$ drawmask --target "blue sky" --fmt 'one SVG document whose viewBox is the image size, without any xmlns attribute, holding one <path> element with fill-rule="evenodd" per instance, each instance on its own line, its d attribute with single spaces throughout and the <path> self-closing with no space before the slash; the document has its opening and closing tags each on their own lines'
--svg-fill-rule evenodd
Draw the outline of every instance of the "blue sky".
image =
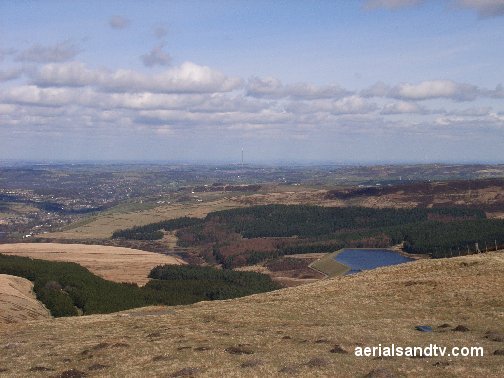
<svg viewBox="0 0 504 378">
<path fill-rule="evenodd" d="M 292 1 L 0 1 L 0 159 L 55 160 L 118 160 L 239 161 L 242 146 L 250 162 L 292 161 L 297 162 L 504 162 L 504 0 L 446 0 Z"/>
</svg>

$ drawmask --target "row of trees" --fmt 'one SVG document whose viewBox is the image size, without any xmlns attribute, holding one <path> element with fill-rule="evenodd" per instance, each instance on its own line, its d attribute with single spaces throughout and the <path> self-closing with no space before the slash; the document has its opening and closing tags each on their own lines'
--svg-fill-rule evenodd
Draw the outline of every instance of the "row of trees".
<svg viewBox="0 0 504 378">
<path fill-rule="evenodd" d="M 395 230 L 390 230 L 390 234 L 394 242 L 399 242 L 404 241 L 404 248 L 407 252 L 423 254 L 431 254 L 435 258 L 456 256 L 477 252 L 476 244 L 481 251 L 488 249 L 495 249 L 504 244 L 504 220 L 494 219 L 483 219 L 485 220 L 456 221 L 447 223 L 430 221 L 417 224 L 404 226 Z"/>
<path fill-rule="evenodd" d="M 163 236 L 163 232 L 160 230 L 170 231 L 194 225 L 202 223 L 204 221 L 200 218 L 184 217 L 152 223 L 142 226 L 137 226 L 132 228 L 115 231 L 112 236 L 113 239 L 117 238 L 121 238 L 133 240 L 160 240 Z"/>
</svg>

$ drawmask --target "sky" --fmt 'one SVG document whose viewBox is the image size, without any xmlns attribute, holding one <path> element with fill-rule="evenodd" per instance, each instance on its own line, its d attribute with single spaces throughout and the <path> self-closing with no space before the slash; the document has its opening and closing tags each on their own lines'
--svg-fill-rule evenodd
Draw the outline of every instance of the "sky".
<svg viewBox="0 0 504 378">
<path fill-rule="evenodd" d="M 245 163 L 421 163 L 438 162 L 461 163 L 477 162 L 504 163 L 504 0 L 300 0 L 112 1 L 52 1 L 0 0 L 0 160 L 81 161 L 136 161 L 239 162 L 243 148 Z"/>
</svg>

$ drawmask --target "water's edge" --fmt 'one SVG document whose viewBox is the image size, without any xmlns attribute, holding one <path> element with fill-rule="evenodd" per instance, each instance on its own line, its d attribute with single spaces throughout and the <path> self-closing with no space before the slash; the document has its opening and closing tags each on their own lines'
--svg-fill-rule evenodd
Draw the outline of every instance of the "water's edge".
<svg viewBox="0 0 504 378">
<path fill-rule="evenodd" d="M 414 255 L 409 256 L 407 253 L 398 250 L 394 248 L 344 248 L 327 254 L 318 260 L 309 265 L 309 267 L 329 277 L 342 276 L 348 274 L 352 271 L 352 267 L 338 260 L 337 257 L 346 250 L 352 250 L 381 251 L 386 251 L 402 257 L 407 258 L 406 262 L 412 261 L 421 258 L 425 258 Z M 386 264 L 381 266 L 387 266 Z"/>
<path fill-rule="evenodd" d="M 348 267 L 350 269 L 344 274 L 353 274 L 365 270 L 369 270 L 381 267 L 401 264 L 413 261 L 413 259 L 400 254 L 393 250 L 380 248 L 381 249 L 363 248 L 346 248 L 339 251 L 333 257 L 337 262 Z"/>
</svg>

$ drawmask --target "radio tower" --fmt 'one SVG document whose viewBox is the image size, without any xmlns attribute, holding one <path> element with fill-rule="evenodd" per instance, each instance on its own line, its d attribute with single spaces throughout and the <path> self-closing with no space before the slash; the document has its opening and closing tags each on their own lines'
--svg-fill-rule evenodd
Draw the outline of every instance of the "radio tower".
<svg viewBox="0 0 504 378">
<path fill-rule="evenodd" d="M 241 165 L 243 169 L 244 161 L 244 151 L 242 147 L 241 152 Z"/>
</svg>

